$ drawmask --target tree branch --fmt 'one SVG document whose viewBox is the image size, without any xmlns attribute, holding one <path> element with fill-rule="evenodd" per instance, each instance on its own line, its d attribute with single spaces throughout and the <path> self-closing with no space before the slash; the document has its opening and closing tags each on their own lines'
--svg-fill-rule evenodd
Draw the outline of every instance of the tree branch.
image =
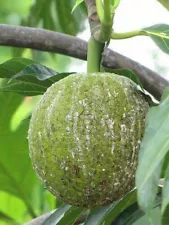
<svg viewBox="0 0 169 225">
<path fill-rule="evenodd" d="M 87 56 L 87 42 L 84 41 L 78 38 L 63 34 L 43 29 L 8 25 L 0 25 L 0 45 L 5 46 L 9 46 L 27 48 L 39 50 L 44 51 L 53 52 L 61 54 L 84 60 L 86 60 Z M 104 52 L 104 57 L 103 64 L 105 67 L 117 69 L 118 68 L 124 68 L 129 69 L 134 72 L 135 72 L 141 81 L 145 89 L 150 93 L 159 101 L 165 87 L 169 85 L 169 82 L 167 81 L 156 73 L 140 64 L 120 54 L 109 49 Z"/>
<path fill-rule="evenodd" d="M 98 41 L 100 41 L 100 32 L 101 28 L 100 21 L 97 14 L 96 3 L 96 1 L 94 0 L 85 0 L 85 2 L 88 12 L 88 19 L 90 27 L 91 34 L 94 39 Z"/>
</svg>

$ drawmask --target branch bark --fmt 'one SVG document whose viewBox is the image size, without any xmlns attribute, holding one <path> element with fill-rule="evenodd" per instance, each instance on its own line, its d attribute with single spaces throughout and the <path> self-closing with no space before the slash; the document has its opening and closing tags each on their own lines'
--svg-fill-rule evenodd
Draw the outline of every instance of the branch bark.
<svg viewBox="0 0 169 225">
<path fill-rule="evenodd" d="M 76 58 L 86 60 L 87 56 L 87 42 L 79 38 L 43 29 L 18 26 L 6 25 L 0 25 L 0 46 L 9 46 L 27 48 L 57 53 L 62 54 Z M 136 62 L 118 53 L 109 49 L 104 52 L 104 57 L 103 64 L 105 67 L 117 69 L 118 68 L 124 68 L 129 69 L 134 72 L 135 72 L 141 81 L 145 89 L 150 93 L 159 101 L 165 87 L 169 85 L 169 82 L 167 81 L 155 72 Z"/>
<path fill-rule="evenodd" d="M 99 18 L 98 17 L 96 8 L 96 4 L 95 0 L 85 0 L 85 2 L 88 12 L 88 19 L 90 27 L 91 35 L 92 35 L 94 39 L 99 41 L 100 39 L 100 31 L 101 27 Z"/>
</svg>

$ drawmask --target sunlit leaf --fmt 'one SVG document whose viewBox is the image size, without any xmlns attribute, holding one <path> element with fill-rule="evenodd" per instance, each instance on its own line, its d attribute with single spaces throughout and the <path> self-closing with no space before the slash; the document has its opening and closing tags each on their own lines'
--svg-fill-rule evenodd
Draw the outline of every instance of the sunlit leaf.
<svg viewBox="0 0 169 225">
<path fill-rule="evenodd" d="M 12 225 L 18 225 L 20 224 L 16 222 L 13 218 L 6 214 L 0 211 L 0 221 L 3 221 Z"/>
<path fill-rule="evenodd" d="M 136 174 L 136 185 L 138 189 L 138 201 L 140 205 L 146 212 L 150 211 L 153 205 L 158 188 L 157 186 L 160 176 L 163 163 L 163 159 L 169 150 L 169 125 L 168 127 L 169 121 L 169 94 L 161 101 L 159 106 L 153 107 L 149 110 L 146 120 L 146 127 L 144 136 L 141 145 L 139 156 L 139 163 Z"/>
<path fill-rule="evenodd" d="M 169 0 L 158 0 L 158 2 L 160 2 L 168 11 L 169 9 Z"/>
<path fill-rule="evenodd" d="M 82 3 L 84 0 L 76 0 L 76 2 L 72 10 L 72 12 L 76 9 L 78 5 Z"/>
<path fill-rule="evenodd" d="M 158 24 L 147 28 L 141 29 L 148 34 L 155 43 L 161 50 L 167 54 L 169 54 L 169 25 L 165 24 Z"/>
<path fill-rule="evenodd" d="M 16 110 L 23 100 L 23 97 L 10 93 L 0 93 L 0 137 L 0 190 L 7 192 L 16 196 L 23 200 L 28 209 L 29 213 L 33 216 L 35 216 L 34 211 L 31 204 L 31 199 L 35 185 L 38 181 L 32 167 L 30 159 L 28 153 L 27 132 L 29 123 L 28 124 L 28 120 L 24 120 L 22 124 L 14 131 L 11 131 L 10 125 L 12 117 Z"/>
</svg>

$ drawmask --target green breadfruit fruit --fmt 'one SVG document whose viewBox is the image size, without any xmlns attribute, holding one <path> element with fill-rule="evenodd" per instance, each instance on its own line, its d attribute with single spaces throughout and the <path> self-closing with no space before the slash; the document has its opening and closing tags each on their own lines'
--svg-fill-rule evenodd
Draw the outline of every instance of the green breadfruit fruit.
<svg viewBox="0 0 169 225">
<path fill-rule="evenodd" d="M 108 73 L 95 73 L 91 74 L 74 74 L 67 77 L 52 85 L 42 97 L 33 113 L 30 124 L 28 139 L 29 139 L 30 155 L 35 170 L 47 189 L 57 197 L 70 204 L 84 207 L 103 206 L 121 198 L 134 187 L 135 179 L 135 174 L 138 158 L 138 153 L 145 126 L 145 117 L 148 110 L 148 104 L 141 93 L 137 90 L 137 86 L 129 78 Z"/>
</svg>

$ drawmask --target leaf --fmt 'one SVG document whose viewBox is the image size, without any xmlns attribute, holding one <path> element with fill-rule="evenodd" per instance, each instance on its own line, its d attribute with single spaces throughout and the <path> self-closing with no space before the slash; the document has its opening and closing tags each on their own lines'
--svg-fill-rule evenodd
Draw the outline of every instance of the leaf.
<svg viewBox="0 0 169 225">
<path fill-rule="evenodd" d="M 34 64 L 35 62 L 29 59 L 23 58 L 14 58 L 12 59 L 7 61 L 1 64 L 0 65 L 0 78 L 10 78 L 14 75 L 18 73 L 22 70 L 27 66 L 31 64 Z"/>
<path fill-rule="evenodd" d="M 42 224 L 43 225 L 55 225 L 61 220 L 64 215 L 72 206 L 67 204 L 65 204 L 63 205 L 59 208 L 46 219 Z"/>
<path fill-rule="evenodd" d="M 71 74 L 72 73 L 58 73 L 51 69 L 50 69 L 43 65 L 36 63 L 36 64 L 31 60 L 26 59 L 22 58 L 18 58 L 16 59 L 14 58 L 0 65 L 0 77 L 4 77 L 9 78 L 9 82 L 7 84 L 0 88 L 0 91 L 7 92 L 13 92 L 21 94 L 27 96 L 31 96 L 40 95 L 44 93 L 47 89 L 50 86 L 54 83 L 67 76 Z M 15 64 L 16 68 L 15 68 L 13 64 Z"/>
<path fill-rule="evenodd" d="M 165 208 L 165 210 L 163 212 L 161 219 L 161 225 L 168 225 L 169 223 L 169 206 L 168 204 Z"/>
<path fill-rule="evenodd" d="M 65 214 L 61 220 L 56 224 L 59 225 L 66 225 L 64 224 L 69 225 L 74 225 L 74 224 L 79 217 L 85 210 L 84 208 L 80 208 L 75 206 L 72 206 Z"/>
<path fill-rule="evenodd" d="M 12 225 L 19 225 L 13 218 L 6 214 L 0 211 L 0 221 L 3 221 L 11 224 Z"/>
<path fill-rule="evenodd" d="M 47 29 L 53 30 L 57 30 L 57 32 L 60 32 L 68 34 L 75 36 L 76 34 L 84 29 L 84 24 L 87 13 L 86 7 L 83 3 L 81 4 L 78 10 L 76 10 L 72 15 L 71 12 L 74 4 L 74 0 L 61 0 L 63 1 L 57 0 L 35 0 L 28 17 L 27 22 L 25 25 L 33 27 L 37 27 L 38 25 L 42 26 Z"/>
<path fill-rule="evenodd" d="M 76 9 L 78 5 L 82 3 L 84 0 L 76 0 L 76 2 L 74 6 L 73 7 L 72 12 Z"/>
<path fill-rule="evenodd" d="M 169 0 L 158 0 L 158 2 L 162 4 L 168 11 L 169 9 Z"/>
<path fill-rule="evenodd" d="M 111 221 L 117 217 L 124 209 L 128 207 L 135 202 L 136 202 L 136 190 L 134 190 L 129 193 L 122 199 L 107 206 L 97 208 L 94 210 L 92 212 L 89 216 L 87 221 L 86 221 L 85 225 L 101 225 L 105 220 L 105 225 L 107 225 L 111 223 Z"/>
<path fill-rule="evenodd" d="M 32 168 L 31 162 L 28 153 L 27 133 L 29 122 L 28 120 L 24 120 L 22 124 L 14 131 L 11 131 L 10 124 L 13 116 L 16 110 L 23 100 L 23 97 L 10 93 L 0 93 L 0 150 L 1 148 L 0 155 L 0 190 L 2 190 L 18 197 L 23 200 L 27 207 L 29 212 L 33 216 L 35 216 L 34 211 L 31 205 L 31 199 L 35 185 L 38 181 L 36 176 Z"/>
<path fill-rule="evenodd" d="M 169 203 L 169 164 L 168 162 L 168 166 L 167 168 L 165 177 L 164 181 L 164 185 L 162 191 L 162 201 L 163 199 L 162 203 L 162 206 L 161 211 L 163 215 Z M 169 206 L 168 208 L 167 212 L 169 210 Z"/>
<path fill-rule="evenodd" d="M 169 87 L 166 87 L 164 90 L 163 94 L 161 98 L 161 101 L 164 101 L 166 97 L 167 98 L 169 95 Z"/>
<path fill-rule="evenodd" d="M 43 27 L 46 29 L 51 30 L 57 30 L 57 29 L 54 17 L 53 18 L 52 8 L 51 6 L 52 0 L 47 0 L 49 1 L 45 1 L 43 7 L 43 9 L 46 9 L 42 11 L 43 13 L 41 15 L 43 23 Z"/>
<path fill-rule="evenodd" d="M 69 34 L 74 36 L 80 28 L 80 23 L 76 23 L 78 22 L 76 20 L 78 15 L 77 14 L 81 13 L 81 10 L 78 10 L 78 13 L 77 11 L 72 14 L 71 11 L 72 5 L 72 1 L 62 0 L 63 1 L 57 0 L 55 0 L 56 4 L 55 3 L 56 9 L 56 10 L 58 17 L 60 25 L 61 29 L 62 27 L 62 32 Z M 79 20 L 81 20 L 81 16 L 79 14 Z"/>
<path fill-rule="evenodd" d="M 137 203 L 134 203 L 123 211 L 122 212 L 115 220 L 111 221 L 111 225 L 130 225 L 137 221 L 139 219 L 146 214 L 144 214 L 144 213 L 139 207 Z M 154 208 L 158 207 L 161 203 L 161 195 L 159 194 L 156 199 L 155 204 L 154 202 L 153 208 Z"/>
<path fill-rule="evenodd" d="M 91 214 L 89 214 L 89 216 L 87 220 L 84 225 L 100 225 L 104 222 L 105 218 L 111 210 L 117 203 L 118 202 L 116 202 L 112 204 L 107 206 L 96 208 L 97 209 L 93 210 Z"/>
<path fill-rule="evenodd" d="M 133 189 L 132 191 L 128 193 L 125 197 L 121 199 L 108 215 L 105 220 L 105 225 L 109 225 L 112 221 L 120 215 L 121 215 L 122 212 L 133 204 L 137 201 L 136 190 L 137 189 Z"/>
<path fill-rule="evenodd" d="M 104 69 L 103 67 L 104 71 L 108 72 L 113 73 L 127 77 L 133 81 L 135 83 L 140 86 L 142 90 L 144 90 L 143 85 L 142 86 L 141 82 L 135 73 L 128 69 L 112 69 L 104 67 Z"/>
<path fill-rule="evenodd" d="M 120 214 L 111 224 L 112 225 L 130 225 L 134 223 L 136 221 L 143 216 L 144 216 L 144 212 L 140 209 L 137 203 L 135 203 L 129 207 Z"/>
<path fill-rule="evenodd" d="M 112 12 L 114 12 L 114 11 L 118 6 L 120 4 L 120 0 L 110 0 L 110 3 L 112 7 L 110 8 L 112 8 Z"/>
<path fill-rule="evenodd" d="M 151 38 L 161 50 L 167 54 L 169 54 L 169 25 L 165 24 L 158 24 L 147 28 L 141 29 L 148 34 Z"/>
<path fill-rule="evenodd" d="M 169 121 L 169 94 L 161 101 L 159 106 L 153 107 L 149 110 L 146 120 L 146 127 L 144 136 L 141 145 L 139 155 L 139 160 L 138 167 L 136 173 L 136 186 L 138 190 L 138 201 L 143 210 L 148 213 L 151 209 L 153 205 L 158 188 L 157 186 L 160 176 L 163 164 L 163 160 L 165 156 L 169 150 L 169 125 L 168 127 Z"/>
<path fill-rule="evenodd" d="M 13 221 L 21 221 L 21 217 L 22 218 L 22 222 L 24 222 L 23 219 L 23 214 L 27 213 L 27 209 L 23 201 L 19 198 L 6 192 L 2 191 L 0 191 L 0 212 L 5 213 L 5 215 L 11 218 L 12 218 Z M 0 222 L 2 218 L 0 215 Z M 9 224 L 10 224 L 12 225 L 13 224 L 9 222 Z M 1 225 L 1 221 L 0 223 Z"/>
<path fill-rule="evenodd" d="M 164 178 L 166 176 L 167 168 L 168 170 L 169 158 L 169 152 L 168 152 L 165 157 L 164 160 L 161 173 L 160 178 Z"/>
</svg>

